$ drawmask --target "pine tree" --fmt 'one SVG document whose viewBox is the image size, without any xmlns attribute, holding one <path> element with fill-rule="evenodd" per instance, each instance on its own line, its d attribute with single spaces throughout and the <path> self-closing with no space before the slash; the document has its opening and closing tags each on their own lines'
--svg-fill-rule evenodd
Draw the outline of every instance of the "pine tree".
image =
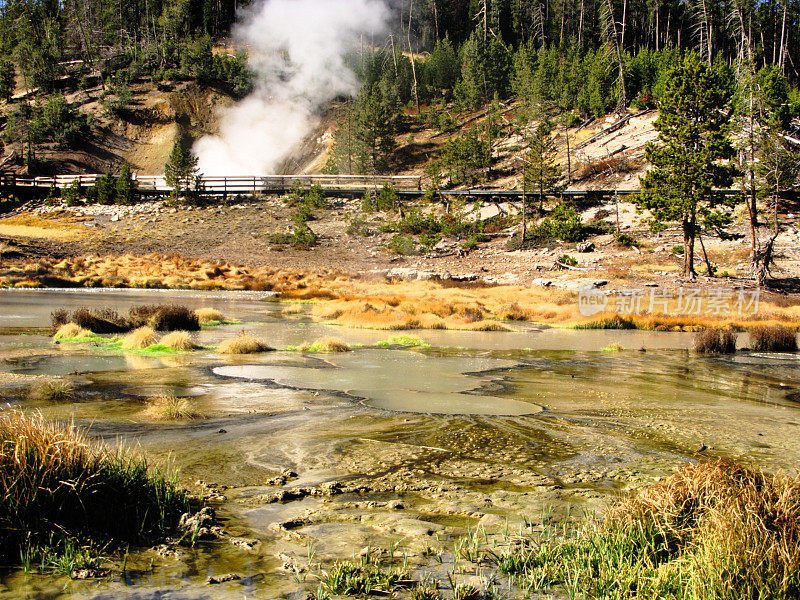
<svg viewBox="0 0 800 600">
<path fill-rule="evenodd" d="M 15 67 L 12 61 L 11 61 L 6 58 L 0 59 L 0 99 L 7 100 L 13 95 L 15 86 L 15 80 L 16 74 Z"/>
<path fill-rule="evenodd" d="M 548 118 L 544 118 L 537 124 L 529 135 L 525 136 L 525 141 L 529 150 L 525 159 L 525 183 L 526 189 L 532 189 L 536 191 L 539 197 L 539 211 L 541 212 L 543 199 L 546 193 L 550 193 L 557 189 L 557 185 L 562 176 L 560 166 L 556 159 L 558 152 L 556 142 L 552 136 L 553 124 Z"/>
<path fill-rule="evenodd" d="M 173 197 L 179 196 L 184 185 L 188 187 L 190 180 L 200 173 L 197 167 L 198 160 L 184 144 L 182 140 L 178 139 L 174 144 L 167 163 L 165 165 L 165 177 L 167 185 L 173 188 Z"/>
<path fill-rule="evenodd" d="M 124 163 L 115 184 L 116 192 L 116 204 L 132 204 L 134 197 L 134 187 L 132 179 L 130 166 L 126 163 Z"/>
<path fill-rule="evenodd" d="M 656 230 L 663 229 L 668 222 L 679 222 L 682 228 L 684 239 L 684 276 L 693 279 L 696 275 L 694 268 L 694 246 L 696 235 L 702 226 L 718 229 L 727 223 L 724 199 L 714 195 L 713 188 L 732 185 L 732 167 L 725 162 L 733 156 L 733 148 L 728 136 L 730 114 L 723 110 L 731 96 L 731 92 L 719 81 L 719 76 L 694 53 L 689 53 L 672 72 L 659 105 L 659 116 L 653 125 L 659 133 L 660 144 L 649 144 L 646 149 L 646 158 L 653 166 L 641 180 L 643 191 L 634 198 L 638 205 L 649 210 L 652 216 L 651 227 Z"/>
</svg>

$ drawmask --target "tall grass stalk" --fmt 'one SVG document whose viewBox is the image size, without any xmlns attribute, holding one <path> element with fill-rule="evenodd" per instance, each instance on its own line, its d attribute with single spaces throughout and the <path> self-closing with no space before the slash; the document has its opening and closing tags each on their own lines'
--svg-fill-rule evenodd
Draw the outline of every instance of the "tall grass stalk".
<svg viewBox="0 0 800 600">
<path fill-rule="evenodd" d="M 110 448 L 92 441 L 74 427 L 46 421 L 41 415 L 31 415 L 18 411 L 7 411 L 0 416 L 0 537 L 0 559 L 28 564 L 32 562 L 55 561 L 58 556 L 76 556 L 75 548 L 98 547 L 122 543 L 143 544 L 164 537 L 175 527 L 181 513 L 188 509 L 187 496 L 165 472 L 150 467 L 144 457 L 124 448 Z"/>
</svg>

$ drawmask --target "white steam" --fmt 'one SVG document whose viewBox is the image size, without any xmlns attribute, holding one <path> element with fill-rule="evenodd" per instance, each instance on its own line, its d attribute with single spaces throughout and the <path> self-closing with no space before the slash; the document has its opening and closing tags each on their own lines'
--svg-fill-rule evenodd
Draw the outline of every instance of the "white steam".
<svg viewBox="0 0 800 600">
<path fill-rule="evenodd" d="M 202 137 L 192 147 L 198 157 L 200 171 L 207 175 L 255 175 L 273 173 L 279 163 L 291 153 L 316 124 L 318 109 L 337 96 L 357 92 L 358 83 L 354 73 L 345 65 L 344 56 L 363 37 L 381 33 L 386 25 L 388 10 L 380 0 L 265 0 L 248 13 L 234 32 L 234 40 L 248 47 L 250 68 L 256 73 L 255 90 L 247 97 L 221 113 L 219 134 Z"/>
</svg>

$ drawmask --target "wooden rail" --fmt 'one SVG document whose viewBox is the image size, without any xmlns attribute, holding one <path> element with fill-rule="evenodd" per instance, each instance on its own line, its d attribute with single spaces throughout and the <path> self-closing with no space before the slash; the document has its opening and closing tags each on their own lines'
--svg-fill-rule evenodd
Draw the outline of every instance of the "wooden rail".
<svg viewBox="0 0 800 600">
<path fill-rule="evenodd" d="M 181 189 L 210 194 L 258 193 L 285 192 L 296 186 L 307 189 L 316 184 L 325 189 L 359 189 L 363 190 L 382 187 L 386 183 L 401 191 L 421 191 L 422 185 L 421 176 L 374 176 L 352 175 L 268 175 L 265 176 L 203 176 L 181 182 Z M 60 175 L 49 177 L 15 178 L 14 186 L 21 187 L 49 188 L 53 185 L 60 188 L 66 188 L 77 182 L 79 187 L 93 186 L 102 175 L 98 174 L 82 174 L 80 175 Z M 171 192 L 173 188 L 167 184 L 164 176 L 145 176 L 133 174 L 134 187 L 141 192 Z"/>
</svg>

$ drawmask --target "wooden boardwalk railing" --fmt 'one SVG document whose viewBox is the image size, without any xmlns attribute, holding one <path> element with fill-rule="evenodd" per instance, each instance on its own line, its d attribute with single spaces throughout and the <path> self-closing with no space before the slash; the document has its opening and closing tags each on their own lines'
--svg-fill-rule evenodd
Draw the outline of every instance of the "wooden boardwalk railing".
<svg viewBox="0 0 800 600">
<path fill-rule="evenodd" d="M 181 185 L 182 189 L 211 194 L 260 193 L 284 192 L 296 186 L 304 189 L 318 184 L 325 190 L 343 190 L 379 188 L 386 184 L 403 191 L 421 191 L 422 187 L 421 177 L 413 176 L 318 175 L 267 175 L 265 176 L 204 176 L 184 181 Z M 60 188 L 70 187 L 76 180 L 81 188 L 91 186 L 103 175 L 97 174 L 82 174 L 80 175 L 60 175 L 49 177 L 12 177 L 14 187 L 25 187 L 48 188 L 54 185 Z M 141 192 L 171 192 L 172 188 L 163 176 L 143 176 L 134 174 L 133 179 L 135 187 Z"/>
</svg>

